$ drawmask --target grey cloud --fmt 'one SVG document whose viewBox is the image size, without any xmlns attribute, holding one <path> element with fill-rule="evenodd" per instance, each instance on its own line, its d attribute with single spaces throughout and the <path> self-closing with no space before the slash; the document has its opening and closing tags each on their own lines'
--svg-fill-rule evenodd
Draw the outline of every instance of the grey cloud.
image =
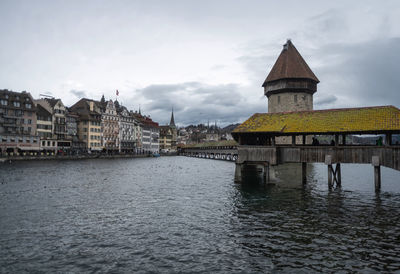
<svg viewBox="0 0 400 274">
<path fill-rule="evenodd" d="M 318 50 L 317 54 L 325 57 L 330 55 L 334 56 L 335 61 L 331 64 L 327 63 L 316 71 L 319 75 L 321 82 L 328 82 L 324 86 L 324 92 L 327 94 L 335 94 L 340 97 L 348 98 L 348 102 L 342 102 L 338 101 L 337 103 L 347 106 L 359 106 L 386 105 L 390 104 L 400 106 L 400 98 L 399 94 L 400 78 L 399 76 L 400 70 L 400 38 L 391 38 L 355 44 L 333 44 L 323 47 Z"/>
<path fill-rule="evenodd" d="M 70 90 L 70 93 L 79 98 L 83 98 L 87 97 L 87 95 L 85 91 L 74 90 Z"/>
<path fill-rule="evenodd" d="M 269 72 L 276 60 L 276 59 L 280 53 L 280 48 L 278 48 L 274 51 L 270 51 L 270 55 L 244 55 L 236 59 L 241 63 L 242 63 L 248 72 L 248 76 L 250 77 L 250 80 L 260 86 L 262 85 Z M 262 47 L 265 45 L 259 45 Z"/>
<path fill-rule="evenodd" d="M 314 108 L 318 109 L 322 109 L 321 108 L 333 105 L 338 99 L 335 95 L 329 95 L 323 96 L 325 95 L 320 96 L 319 97 L 317 93 L 314 99 Z"/>
<path fill-rule="evenodd" d="M 172 107 L 174 108 L 175 120 L 178 124 L 184 125 L 202 123 L 207 123 L 208 120 L 213 123 L 216 121 L 222 125 L 238 122 L 248 118 L 255 109 L 263 110 L 266 107 L 261 105 L 266 101 L 259 100 L 263 102 L 257 107 L 253 107 L 249 108 L 245 98 L 241 95 L 240 90 L 241 87 L 236 84 L 214 85 L 209 85 L 198 82 L 185 82 L 187 83 L 151 85 L 142 89 L 136 90 L 136 94 L 140 95 L 150 101 L 143 106 L 145 112 L 150 113 L 152 118 L 162 124 L 169 122 Z"/>
</svg>

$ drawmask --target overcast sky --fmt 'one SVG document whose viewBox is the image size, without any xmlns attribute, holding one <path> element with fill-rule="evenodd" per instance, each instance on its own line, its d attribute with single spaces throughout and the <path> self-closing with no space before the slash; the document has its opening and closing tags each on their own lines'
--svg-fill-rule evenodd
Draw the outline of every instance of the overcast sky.
<svg viewBox="0 0 400 274">
<path fill-rule="evenodd" d="M 256 112 L 267 112 L 267 101 L 261 86 L 281 51 L 285 40 L 289 37 L 321 82 L 314 96 L 314 109 L 384 105 L 400 105 L 400 1 L 337 0 L 333 1 L 264 1 L 247 0 L 157 1 L 82 1 L 0 0 L 0 38 L 0 88 L 16 91 L 26 90 L 37 98 L 42 94 L 49 94 L 62 99 L 67 107 L 84 97 L 99 100 L 103 93 L 107 99 L 116 99 L 115 90 L 119 90 L 118 100 L 130 109 L 136 110 L 141 106 L 142 112 L 161 124 L 169 123 L 171 109 L 173 106 L 177 125 L 185 125 L 218 121 L 219 125 L 242 122 Z"/>
</svg>

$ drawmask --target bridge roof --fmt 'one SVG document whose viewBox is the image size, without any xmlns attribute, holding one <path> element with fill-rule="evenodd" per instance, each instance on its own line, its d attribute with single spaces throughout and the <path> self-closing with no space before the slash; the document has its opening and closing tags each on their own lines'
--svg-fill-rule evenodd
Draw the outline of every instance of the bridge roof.
<svg viewBox="0 0 400 274">
<path fill-rule="evenodd" d="M 349 108 L 341 109 L 333 109 L 309 111 L 286 112 L 276 113 L 256 113 L 246 121 L 237 127 L 231 134 L 236 135 L 242 133 L 268 133 L 272 135 L 309 134 L 356 133 L 374 134 L 390 131 L 395 131 L 400 132 L 400 110 L 393 106 L 380 106 L 378 107 Z"/>
</svg>

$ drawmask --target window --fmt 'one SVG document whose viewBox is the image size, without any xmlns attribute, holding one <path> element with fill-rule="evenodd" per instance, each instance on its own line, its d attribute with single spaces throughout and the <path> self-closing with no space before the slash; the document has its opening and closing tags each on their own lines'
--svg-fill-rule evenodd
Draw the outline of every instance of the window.
<svg viewBox="0 0 400 274">
<path fill-rule="evenodd" d="M 20 102 L 13 102 L 14 107 L 20 107 Z"/>
<path fill-rule="evenodd" d="M 42 146 L 45 146 L 45 143 L 47 142 L 43 141 L 42 142 Z"/>
<path fill-rule="evenodd" d="M 31 127 L 28 127 L 28 132 L 31 133 Z"/>
<path fill-rule="evenodd" d="M 27 124 L 32 124 L 32 120 L 30 119 L 26 120 L 28 121 Z"/>
<path fill-rule="evenodd" d="M 25 103 L 25 106 L 26 108 L 31 109 L 32 105 L 27 103 L 26 105 Z"/>
<path fill-rule="evenodd" d="M 6 105 L 4 106 L 8 105 L 8 101 L 6 100 L 2 100 L 4 99 L 0 100 L 1 105 Z"/>
</svg>

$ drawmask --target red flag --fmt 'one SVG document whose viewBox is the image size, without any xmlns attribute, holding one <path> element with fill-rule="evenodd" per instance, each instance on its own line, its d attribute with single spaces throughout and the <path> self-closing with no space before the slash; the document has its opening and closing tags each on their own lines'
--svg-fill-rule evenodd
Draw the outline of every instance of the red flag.
<svg viewBox="0 0 400 274">
<path fill-rule="evenodd" d="M 119 95 L 119 91 L 117 89 L 116 91 L 116 95 L 118 96 Z"/>
</svg>

